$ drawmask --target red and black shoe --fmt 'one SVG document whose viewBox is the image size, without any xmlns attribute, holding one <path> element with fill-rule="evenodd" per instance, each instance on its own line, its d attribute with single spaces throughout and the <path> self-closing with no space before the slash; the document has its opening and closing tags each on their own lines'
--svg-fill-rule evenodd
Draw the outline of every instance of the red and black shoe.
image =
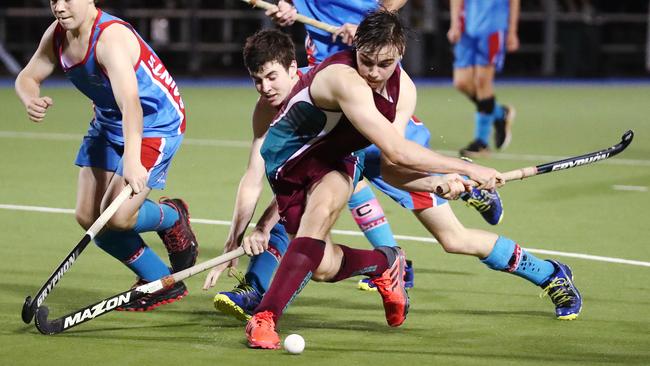
<svg viewBox="0 0 650 366">
<path fill-rule="evenodd" d="M 190 225 L 190 217 L 187 204 L 182 199 L 172 199 L 164 197 L 160 199 L 159 203 L 167 205 L 175 209 L 179 214 L 179 220 L 170 228 L 157 232 L 168 252 L 171 266 L 174 273 L 178 272 L 193 266 L 196 262 L 199 251 L 199 245 L 193 232 Z"/>
<path fill-rule="evenodd" d="M 375 285 L 382 298 L 387 322 L 390 327 L 399 327 L 406 319 L 410 305 L 409 297 L 404 284 L 406 262 L 403 250 L 398 247 L 387 247 L 384 246 L 376 248 L 386 255 L 390 267 L 377 277 L 371 278 L 371 282 Z"/>
<path fill-rule="evenodd" d="M 132 311 L 143 312 L 152 310 L 159 306 L 172 303 L 180 300 L 188 294 L 187 289 L 183 282 L 176 282 L 172 288 L 159 292 L 151 294 L 148 294 L 141 298 L 123 306 L 116 308 L 117 311 Z M 147 283 L 148 282 L 142 279 L 138 279 L 132 287 L 132 289 Z"/>
</svg>

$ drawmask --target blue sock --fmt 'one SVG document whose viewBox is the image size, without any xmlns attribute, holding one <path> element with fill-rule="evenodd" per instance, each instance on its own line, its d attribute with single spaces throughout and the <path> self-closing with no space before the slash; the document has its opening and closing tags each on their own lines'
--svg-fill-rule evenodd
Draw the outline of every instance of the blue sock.
<svg viewBox="0 0 650 366">
<path fill-rule="evenodd" d="M 284 227 L 280 224 L 276 224 L 271 231 L 268 250 L 261 254 L 251 258 L 249 264 L 245 277 L 246 281 L 262 295 L 267 291 L 272 277 L 275 270 L 278 267 L 280 260 L 286 251 L 289 243 L 288 237 Z"/>
<path fill-rule="evenodd" d="M 492 115 L 480 112 L 475 112 L 475 139 L 481 141 L 487 146 L 490 135 L 494 119 Z"/>
<path fill-rule="evenodd" d="M 161 231 L 171 227 L 179 220 L 179 215 L 175 208 L 166 204 L 158 204 L 148 199 L 146 199 L 143 203 L 138 212 L 137 220 L 133 230 L 138 233 L 153 231 Z"/>
<path fill-rule="evenodd" d="M 537 258 L 522 248 L 510 239 L 499 236 L 491 253 L 486 258 L 481 260 L 485 264 L 491 269 L 509 272 L 526 279 L 535 284 L 540 285 L 548 280 L 555 270 L 554 266 L 550 262 L 543 260 Z"/>
<path fill-rule="evenodd" d="M 505 116 L 505 111 L 502 104 L 495 104 L 495 107 L 492 115 L 495 120 L 499 119 L 503 119 Z"/>
<path fill-rule="evenodd" d="M 105 230 L 94 239 L 97 246 L 125 264 L 141 278 L 147 281 L 153 281 L 170 274 L 168 267 L 144 242 L 138 234 L 132 230 L 126 231 L 119 231 Z"/>
<path fill-rule="evenodd" d="M 383 210 L 370 187 L 366 187 L 361 190 L 353 194 L 348 202 L 348 206 L 351 211 L 353 218 L 368 240 L 375 248 L 379 246 L 388 246 L 392 247 L 397 246 L 390 226 L 384 214 Z"/>
</svg>

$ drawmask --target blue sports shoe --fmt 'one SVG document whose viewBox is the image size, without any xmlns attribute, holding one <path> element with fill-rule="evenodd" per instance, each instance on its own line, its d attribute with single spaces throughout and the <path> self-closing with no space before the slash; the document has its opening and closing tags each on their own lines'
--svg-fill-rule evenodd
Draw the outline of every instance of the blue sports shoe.
<svg viewBox="0 0 650 366">
<path fill-rule="evenodd" d="M 480 190 L 473 187 L 471 192 L 462 194 L 460 198 L 466 202 L 468 206 L 474 207 L 482 216 L 486 222 L 492 225 L 496 225 L 500 223 L 504 214 L 501 200 L 497 190 Z"/>
<path fill-rule="evenodd" d="M 247 283 L 239 283 L 232 291 L 226 292 L 221 292 L 215 295 L 213 302 L 216 310 L 217 310 L 224 314 L 232 316 L 242 321 L 248 321 L 256 308 L 262 300 L 262 296 L 257 290 Z"/>
<path fill-rule="evenodd" d="M 572 320 L 577 318 L 581 310 L 582 304 L 582 298 L 578 290 L 574 285 L 572 272 L 569 266 L 553 260 L 547 260 L 554 265 L 556 270 L 551 276 L 549 280 L 541 285 L 543 291 L 540 295 L 540 297 L 548 295 L 556 306 L 556 315 L 559 320 Z"/>
<path fill-rule="evenodd" d="M 406 259 L 406 265 L 404 279 L 404 287 L 408 289 L 414 287 L 414 270 L 412 265 L 412 261 Z M 358 283 L 358 289 L 366 291 L 377 291 L 376 287 L 369 278 L 363 278 Z"/>
</svg>

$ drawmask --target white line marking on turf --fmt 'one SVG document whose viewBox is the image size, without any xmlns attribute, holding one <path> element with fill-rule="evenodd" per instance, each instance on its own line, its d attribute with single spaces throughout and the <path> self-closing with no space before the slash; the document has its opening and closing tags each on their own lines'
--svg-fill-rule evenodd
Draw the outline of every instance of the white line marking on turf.
<svg viewBox="0 0 650 366">
<path fill-rule="evenodd" d="M 648 191 L 648 187 L 644 186 L 638 186 L 618 185 L 614 185 L 613 184 L 612 189 L 620 191 L 629 191 L 642 192 L 646 192 Z"/>
<path fill-rule="evenodd" d="M 525 248 L 532 253 L 544 254 L 567 257 L 603 262 L 625 264 L 630 265 L 650 267 L 650 262 L 623 259 L 619 258 L 599 256 L 579 253 L 564 252 L 540 249 Z M 0 209 L 52 213 L 57 213 L 74 214 L 74 209 L 55 208 L 47 207 L 5 204 L 0 204 Z M 432 243 L 437 243 L 436 239 L 424 237 L 401 235 L 394 235 L 395 239 L 417 242 Z M 231 225 L 231 221 L 193 218 L 191 223 L 214 225 L 227 226 Z M 331 230 L 335 234 L 354 236 L 363 236 L 363 233 L 357 231 L 339 230 Z M 254 227 L 255 223 L 251 223 L 248 227 Z"/>
<path fill-rule="evenodd" d="M 70 141 L 81 142 L 83 135 L 77 134 L 38 132 L 0 131 L 0 138 L 17 138 L 47 140 Z M 250 142 L 237 140 L 203 139 L 191 138 L 185 138 L 183 144 L 194 146 L 228 147 L 239 148 L 250 148 Z M 490 156 L 497 160 L 518 161 L 529 161 L 539 163 L 564 159 L 568 156 L 541 155 L 535 154 L 519 154 L 495 153 Z M 626 159 L 615 158 L 604 160 L 598 164 L 650 167 L 650 160 Z M 445 150 L 435 150 L 446 155 L 453 156 L 457 156 L 457 151 Z"/>
</svg>

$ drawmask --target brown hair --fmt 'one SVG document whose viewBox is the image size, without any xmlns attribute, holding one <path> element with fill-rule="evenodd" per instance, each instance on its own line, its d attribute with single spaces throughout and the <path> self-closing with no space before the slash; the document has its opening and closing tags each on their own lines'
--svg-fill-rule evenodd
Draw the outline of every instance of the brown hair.
<svg viewBox="0 0 650 366">
<path fill-rule="evenodd" d="M 389 45 L 396 47 L 399 53 L 403 55 L 406 47 L 406 32 L 396 12 L 394 12 L 383 9 L 369 14 L 358 26 L 354 39 L 354 44 L 357 49 L 372 52 Z"/>
<path fill-rule="evenodd" d="M 247 38 L 243 51 L 244 64 L 250 73 L 254 73 L 259 72 L 263 65 L 268 62 L 278 61 L 287 71 L 295 57 L 295 47 L 293 42 L 287 34 L 275 29 L 265 29 L 257 32 L 253 35 Z"/>
</svg>

